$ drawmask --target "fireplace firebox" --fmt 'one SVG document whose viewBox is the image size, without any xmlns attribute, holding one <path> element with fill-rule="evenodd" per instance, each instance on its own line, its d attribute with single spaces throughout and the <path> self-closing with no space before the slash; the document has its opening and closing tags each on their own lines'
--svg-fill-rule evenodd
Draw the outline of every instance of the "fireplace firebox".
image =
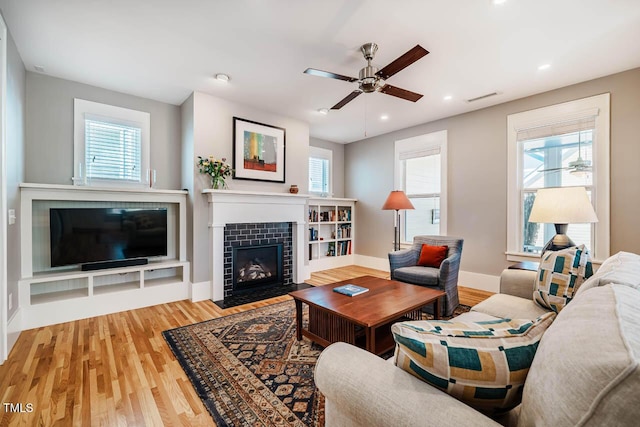
<svg viewBox="0 0 640 427">
<path fill-rule="evenodd" d="M 233 279 L 233 293 L 246 291 L 260 287 L 283 285 L 283 272 L 284 268 L 283 257 L 283 243 L 272 244 L 253 246 L 239 246 L 233 247 L 232 261 Z"/>
</svg>

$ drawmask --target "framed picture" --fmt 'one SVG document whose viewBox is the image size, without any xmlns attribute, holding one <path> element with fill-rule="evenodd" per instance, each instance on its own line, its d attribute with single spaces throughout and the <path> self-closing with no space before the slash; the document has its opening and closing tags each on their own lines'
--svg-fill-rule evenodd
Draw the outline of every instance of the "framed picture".
<svg viewBox="0 0 640 427">
<path fill-rule="evenodd" d="M 234 143 L 233 152 L 233 167 L 235 171 L 234 178 L 239 179 L 285 183 L 285 129 L 236 117 L 233 117 Z"/>
<path fill-rule="evenodd" d="M 440 209 L 432 209 L 431 214 L 432 212 L 432 224 L 439 224 L 440 222 Z"/>
</svg>

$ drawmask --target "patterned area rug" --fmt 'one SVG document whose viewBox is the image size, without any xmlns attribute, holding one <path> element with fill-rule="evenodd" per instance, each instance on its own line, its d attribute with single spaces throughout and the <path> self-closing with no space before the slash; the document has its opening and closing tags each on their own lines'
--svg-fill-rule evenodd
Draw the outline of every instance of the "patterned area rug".
<svg viewBox="0 0 640 427">
<path fill-rule="evenodd" d="M 299 343 L 295 338 L 295 306 L 292 300 L 163 332 L 164 337 L 218 426 L 324 426 L 324 398 L 316 389 L 313 379 L 313 368 L 322 348 L 305 338 Z M 470 310 L 465 306 L 459 306 L 455 314 Z"/>
</svg>

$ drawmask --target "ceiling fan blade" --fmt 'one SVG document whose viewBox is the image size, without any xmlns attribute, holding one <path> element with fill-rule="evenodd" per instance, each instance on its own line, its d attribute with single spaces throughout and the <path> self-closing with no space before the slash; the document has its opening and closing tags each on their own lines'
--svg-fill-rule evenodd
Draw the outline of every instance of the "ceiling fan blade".
<svg viewBox="0 0 640 427">
<path fill-rule="evenodd" d="M 355 78 L 334 73 L 315 69 L 311 68 L 307 68 L 304 73 L 312 75 L 322 77 L 326 77 L 346 81 L 350 82 L 354 82 L 359 79 Z"/>
<path fill-rule="evenodd" d="M 419 45 L 417 45 L 411 49 L 407 52 L 377 72 L 376 75 L 380 77 L 385 80 L 390 77 L 412 64 L 423 57 L 429 53 L 428 51 Z"/>
<path fill-rule="evenodd" d="M 414 102 L 418 101 L 424 95 L 386 84 L 379 89 L 380 92 Z"/>
<path fill-rule="evenodd" d="M 355 90 L 348 95 L 343 99 L 331 108 L 333 110 L 337 110 L 341 108 L 348 103 L 354 99 L 362 93 L 363 92 L 359 90 Z"/>
<path fill-rule="evenodd" d="M 560 168 L 555 168 L 545 169 L 537 171 L 538 172 L 554 172 L 562 170 L 568 170 L 571 168 L 565 167 L 558 167 Z"/>
</svg>

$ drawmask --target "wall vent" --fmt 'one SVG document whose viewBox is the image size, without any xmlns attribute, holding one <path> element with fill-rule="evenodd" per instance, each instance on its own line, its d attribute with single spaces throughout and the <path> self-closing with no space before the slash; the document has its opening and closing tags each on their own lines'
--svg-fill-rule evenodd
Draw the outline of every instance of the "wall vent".
<svg viewBox="0 0 640 427">
<path fill-rule="evenodd" d="M 492 93 L 491 93 L 476 97 L 471 99 L 467 99 L 466 102 L 469 103 L 484 99 L 490 97 L 498 95 L 498 92 L 494 92 Z"/>
</svg>

